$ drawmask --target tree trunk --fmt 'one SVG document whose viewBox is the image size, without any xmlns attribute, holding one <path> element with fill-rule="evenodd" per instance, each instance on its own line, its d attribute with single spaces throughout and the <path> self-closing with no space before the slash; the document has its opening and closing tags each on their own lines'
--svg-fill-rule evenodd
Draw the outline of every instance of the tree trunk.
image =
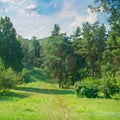
<svg viewBox="0 0 120 120">
<path fill-rule="evenodd" d="M 59 71 L 59 77 L 58 75 L 59 83 L 59 88 L 62 88 L 62 71 Z"/>
</svg>

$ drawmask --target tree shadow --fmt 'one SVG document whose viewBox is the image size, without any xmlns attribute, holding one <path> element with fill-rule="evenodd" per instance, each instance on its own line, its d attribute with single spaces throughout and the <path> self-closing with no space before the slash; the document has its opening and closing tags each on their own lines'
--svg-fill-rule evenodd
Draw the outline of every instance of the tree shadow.
<svg viewBox="0 0 120 120">
<path fill-rule="evenodd" d="M 74 94 L 74 91 L 73 90 L 69 90 L 57 89 L 48 89 L 40 88 L 26 87 L 19 87 L 15 90 L 18 90 L 27 92 L 31 92 L 45 94 L 50 94 L 61 95 Z"/>
<path fill-rule="evenodd" d="M 3 91 L 5 92 L 1 92 L 0 95 L 0 101 L 15 101 L 19 99 L 23 99 L 30 96 L 29 94 L 25 93 L 18 93 L 7 91 Z"/>
</svg>

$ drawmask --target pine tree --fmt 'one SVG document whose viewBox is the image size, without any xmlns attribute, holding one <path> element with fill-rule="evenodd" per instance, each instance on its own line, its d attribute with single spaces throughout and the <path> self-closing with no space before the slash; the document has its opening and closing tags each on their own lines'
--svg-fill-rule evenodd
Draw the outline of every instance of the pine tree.
<svg viewBox="0 0 120 120">
<path fill-rule="evenodd" d="M 19 42 L 17 41 L 16 36 L 16 32 L 9 17 L 2 18 L 1 16 L 0 21 L 0 56 L 2 59 L 6 69 L 10 67 L 17 72 L 21 71 L 23 67 L 21 60 L 22 60 L 23 56 L 21 47 Z"/>
</svg>

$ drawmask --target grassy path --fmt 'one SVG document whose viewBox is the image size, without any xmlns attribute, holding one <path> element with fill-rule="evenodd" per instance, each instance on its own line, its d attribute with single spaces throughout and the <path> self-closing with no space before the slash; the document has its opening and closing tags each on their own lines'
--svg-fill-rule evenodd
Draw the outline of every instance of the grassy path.
<svg viewBox="0 0 120 120">
<path fill-rule="evenodd" d="M 59 89 L 57 85 L 55 84 L 51 84 L 44 81 L 38 81 L 40 82 L 35 82 L 27 84 L 22 85 L 17 87 L 16 90 L 12 90 L 8 93 L 0 94 L 0 120 L 120 120 L 120 100 L 104 99 L 91 99 L 83 98 L 85 99 L 77 98 L 76 96 L 72 90 L 69 90 Z"/>
<path fill-rule="evenodd" d="M 46 83 L 44 87 L 44 84 L 42 87 L 44 88 L 38 89 L 40 88 L 23 87 L 20 87 L 16 90 L 21 90 L 29 92 L 36 92 L 33 94 L 35 99 L 35 97 L 38 98 L 42 95 L 40 94 L 45 94 L 50 95 L 51 98 L 54 99 L 55 103 L 56 103 L 54 107 L 56 108 L 54 109 L 60 111 L 63 118 L 63 119 L 68 120 L 69 120 L 69 111 L 68 106 L 64 99 L 62 98 L 60 94 L 72 94 L 74 93 L 73 90 L 64 90 L 57 88 L 57 87 L 56 85 L 48 84 L 46 88 Z M 49 98 L 46 98 L 47 96 L 44 98 L 47 99 Z M 57 119 L 55 116 L 55 120 Z"/>
<path fill-rule="evenodd" d="M 56 101 L 58 101 L 57 105 L 57 109 L 61 109 L 59 110 L 63 111 L 63 115 L 66 120 L 70 119 L 69 118 L 69 112 L 68 107 L 63 98 L 57 95 L 52 92 L 50 93 L 54 95 L 51 95 L 54 97 Z"/>
</svg>

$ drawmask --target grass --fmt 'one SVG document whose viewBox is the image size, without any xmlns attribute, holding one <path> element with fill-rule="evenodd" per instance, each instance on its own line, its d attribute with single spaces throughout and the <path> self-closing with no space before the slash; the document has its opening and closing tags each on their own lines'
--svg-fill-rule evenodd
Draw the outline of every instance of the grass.
<svg viewBox="0 0 120 120">
<path fill-rule="evenodd" d="M 14 90 L 10 90 L 10 91 L 6 93 L 6 92 L 0 94 L 0 120 L 120 120 L 120 100 L 108 99 L 95 99 L 79 98 L 75 95 L 73 90 L 68 90 L 60 89 L 59 90 L 58 85 L 54 84 L 41 80 L 39 80 L 39 78 L 35 72 L 37 82 L 34 82 L 26 84 L 20 85 Z"/>
</svg>

